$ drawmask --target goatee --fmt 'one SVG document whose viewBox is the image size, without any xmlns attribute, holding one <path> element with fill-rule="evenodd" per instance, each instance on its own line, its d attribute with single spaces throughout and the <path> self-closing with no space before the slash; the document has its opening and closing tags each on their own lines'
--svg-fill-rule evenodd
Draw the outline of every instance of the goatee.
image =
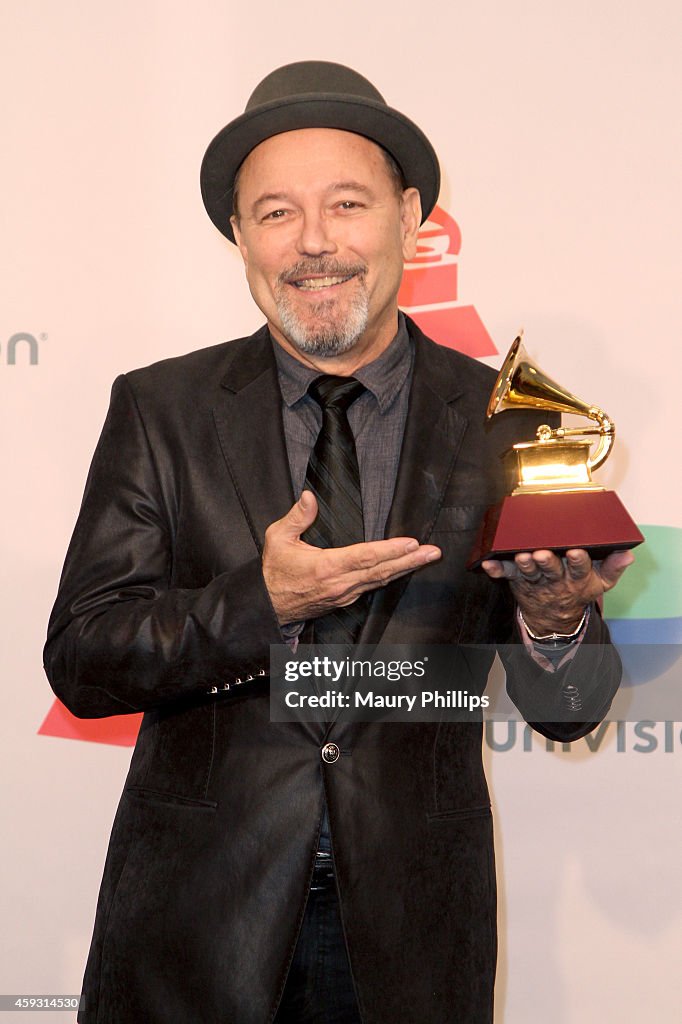
<svg viewBox="0 0 682 1024">
<path fill-rule="evenodd" d="M 364 281 L 365 265 L 346 265 L 326 259 L 303 261 L 281 274 L 275 300 L 284 334 L 298 350 L 307 355 L 332 358 L 343 354 L 351 349 L 366 330 L 369 313 L 369 300 Z M 343 303 L 345 309 L 339 309 L 336 298 L 326 299 L 321 297 L 319 302 L 311 305 L 304 319 L 295 308 L 292 281 L 302 279 L 308 275 L 356 277 L 355 292 L 350 305 Z"/>
</svg>

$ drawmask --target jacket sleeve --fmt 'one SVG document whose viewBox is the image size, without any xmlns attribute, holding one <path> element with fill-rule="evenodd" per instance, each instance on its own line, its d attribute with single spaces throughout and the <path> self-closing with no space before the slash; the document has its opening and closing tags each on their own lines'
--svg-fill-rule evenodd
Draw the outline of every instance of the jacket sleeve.
<svg viewBox="0 0 682 1024">
<path fill-rule="evenodd" d="M 526 721 L 537 731 L 551 739 L 567 743 L 591 732 L 607 714 L 621 679 L 622 667 L 618 652 L 611 642 L 608 629 L 597 606 L 593 604 L 585 635 L 579 644 L 574 656 L 554 672 L 547 671 L 530 656 L 515 626 L 516 633 L 512 642 L 500 646 L 499 652 L 506 671 L 506 687 L 510 698 Z"/>
<path fill-rule="evenodd" d="M 80 717 L 98 717 L 146 710 L 170 701 L 199 697 L 211 689 L 267 674 L 270 644 L 282 643 L 279 626 L 265 586 L 258 553 L 229 572 L 221 573 L 200 589 L 172 588 L 173 544 L 171 521 L 142 419 L 126 376 L 115 381 L 109 411 L 89 472 L 82 505 L 65 562 L 56 602 L 50 619 L 44 655 L 45 670 L 55 692 L 71 712 Z"/>
</svg>

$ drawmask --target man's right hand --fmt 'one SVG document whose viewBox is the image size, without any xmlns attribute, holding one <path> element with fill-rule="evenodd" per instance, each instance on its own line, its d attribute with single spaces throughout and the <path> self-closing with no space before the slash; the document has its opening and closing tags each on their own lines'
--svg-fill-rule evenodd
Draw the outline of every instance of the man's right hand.
<svg viewBox="0 0 682 1024">
<path fill-rule="evenodd" d="M 300 537 L 317 518 L 318 506 L 314 493 L 306 490 L 286 515 L 266 529 L 262 562 L 264 579 L 280 625 L 319 617 L 334 608 L 350 605 L 365 591 L 375 589 L 440 557 L 440 549 L 432 545 L 420 545 L 416 539 L 407 537 L 360 543 L 340 548 L 320 548 L 306 544 Z"/>
</svg>

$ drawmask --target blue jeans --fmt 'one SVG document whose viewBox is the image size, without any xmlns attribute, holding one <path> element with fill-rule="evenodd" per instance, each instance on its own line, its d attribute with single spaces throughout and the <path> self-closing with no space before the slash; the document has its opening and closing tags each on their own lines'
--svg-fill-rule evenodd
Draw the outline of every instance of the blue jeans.
<svg viewBox="0 0 682 1024">
<path fill-rule="evenodd" d="M 301 929 L 281 1001 L 274 1024 L 361 1024 L 344 940 L 331 859 L 318 856 Z"/>
</svg>

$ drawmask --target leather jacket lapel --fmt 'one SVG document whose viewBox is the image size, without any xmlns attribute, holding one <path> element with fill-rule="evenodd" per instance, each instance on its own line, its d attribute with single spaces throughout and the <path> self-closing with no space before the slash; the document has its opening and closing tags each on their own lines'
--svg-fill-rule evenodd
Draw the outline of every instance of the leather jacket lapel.
<svg viewBox="0 0 682 1024">
<path fill-rule="evenodd" d="M 284 515 L 294 503 L 282 419 L 280 390 L 278 385 L 276 364 L 267 327 L 263 328 L 251 337 L 233 342 L 234 354 L 227 373 L 222 380 L 222 395 L 213 412 L 223 455 L 258 550 L 262 551 L 266 527 Z"/>
<path fill-rule="evenodd" d="M 294 503 L 294 498 L 282 421 L 281 398 L 274 355 L 268 329 L 264 327 L 252 337 L 231 343 L 234 348 L 233 359 L 222 381 L 222 396 L 213 413 L 223 455 L 250 530 L 259 551 L 263 549 L 265 531 L 270 524 L 284 516 Z M 324 723 L 302 722 L 301 727 L 316 742 L 321 742 L 325 729 Z"/>
</svg>

